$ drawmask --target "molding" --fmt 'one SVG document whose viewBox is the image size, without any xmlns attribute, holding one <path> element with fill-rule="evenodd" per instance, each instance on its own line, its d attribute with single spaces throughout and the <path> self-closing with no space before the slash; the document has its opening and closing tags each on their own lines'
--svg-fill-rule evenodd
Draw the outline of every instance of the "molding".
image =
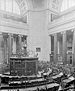
<svg viewBox="0 0 75 91">
<path fill-rule="evenodd" d="M 1 22 L 0 20 L 0 25 L 2 26 L 6 26 L 16 28 L 20 29 L 29 30 L 29 28 L 28 24 L 26 24 L 24 23 L 11 20 L 10 19 L 0 18 Z"/>
<path fill-rule="evenodd" d="M 75 6 L 72 7 L 64 11 L 60 12 L 60 16 L 62 16 L 73 12 L 74 10 L 75 12 Z"/>
<path fill-rule="evenodd" d="M 61 25 L 61 27 L 66 24 L 73 22 L 75 22 L 75 11 L 73 11 L 73 12 L 62 16 L 54 20 L 48 24 L 48 30 L 60 27 Z M 69 24 L 69 26 L 70 26 L 70 25 Z"/>
<path fill-rule="evenodd" d="M 40 10 L 36 9 L 29 9 L 28 12 L 39 12 L 48 11 L 53 12 L 53 13 L 58 15 L 60 13 L 55 12 L 50 9 L 38 9 Z"/>
<path fill-rule="evenodd" d="M 29 29 L 29 28 L 28 24 L 21 23 L 19 22 L 15 22 L 11 20 L 2 18 L 0 20 L 1 20 L 0 23 L 0 32 L 3 32 L 17 34 L 28 35 Z"/>
<path fill-rule="evenodd" d="M 68 23 L 61 25 L 63 26 L 56 27 L 52 29 L 51 28 L 48 32 L 49 35 L 52 34 L 60 32 L 63 32 L 67 30 L 74 29 L 75 27 L 75 20 L 72 22 Z"/>
<path fill-rule="evenodd" d="M 28 35 L 28 31 L 21 29 L 11 27 L 5 26 L 0 26 L 0 32 L 9 33 L 16 34 L 20 34 L 28 36 L 26 35 Z"/>
<path fill-rule="evenodd" d="M 59 27 L 60 26 L 70 23 L 75 21 L 75 17 L 74 19 L 66 21 L 60 22 L 55 25 L 54 24 L 50 25 L 50 29 L 49 27 L 48 30 Z"/>
</svg>

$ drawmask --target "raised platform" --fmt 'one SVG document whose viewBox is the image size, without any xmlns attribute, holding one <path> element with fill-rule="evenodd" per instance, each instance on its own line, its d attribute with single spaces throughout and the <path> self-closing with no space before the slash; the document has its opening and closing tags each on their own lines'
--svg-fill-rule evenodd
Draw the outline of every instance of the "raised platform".
<svg viewBox="0 0 75 91">
<path fill-rule="evenodd" d="M 34 57 L 10 57 L 10 75 L 14 76 L 18 75 L 19 76 L 23 76 L 36 75 L 37 73 L 38 68 L 37 65 L 38 58 Z"/>
</svg>

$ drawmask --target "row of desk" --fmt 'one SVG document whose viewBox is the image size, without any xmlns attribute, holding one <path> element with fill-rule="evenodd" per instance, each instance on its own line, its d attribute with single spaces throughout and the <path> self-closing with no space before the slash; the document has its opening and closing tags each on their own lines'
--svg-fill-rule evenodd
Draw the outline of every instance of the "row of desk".
<svg viewBox="0 0 75 91">
<path fill-rule="evenodd" d="M 47 84 L 47 82 L 44 82 L 44 84 L 34 86 L 30 87 L 26 87 L 26 85 L 25 87 L 26 81 L 23 86 L 19 85 L 20 86 L 14 86 L 10 85 L 12 86 L 6 85 L 8 86 L 5 85 L 0 87 L 1 91 L 3 89 L 10 89 L 8 90 L 12 89 L 16 89 L 15 90 L 18 88 L 21 90 L 25 89 L 25 91 L 37 91 L 35 90 L 39 89 L 39 91 L 41 91 L 41 89 L 52 89 L 49 91 L 56 91 L 57 88 L 58 90 L 59 86 L 59 85 L 61 82 L 59 84 L 55 82 L 50 83 L 49 80 Z M 64 88 L 68 87 L 70 83 L 71 84 L 74 84 L 75 83 L 75 79 L 71 76 L 69 78 L 62 81 L 63 85 L 64 83 Z M 31 85 L 33 81 L 33 84 L 35 82 L 39 83 L 37 82 L 42 83 L 40 82 L 44 81 L 44 78 L 39 78 L 41 79 L 34 79 L 29 81 L 29 82 Z M 60 80 L 63 75 L 63 73 L 59 73 L 58 75 L 50 77 L 53 79 L 58 81 L 56 82 L 58 82 L 59 77 L 60 78 Z M 9 76 L 9 79 L 10 78 L 14 77 L 13 76 Z M 17 77 L 16 75 L 15 79 Z M 7 77 L 8 77 L 8 76 L 4 76 Z M 54 89 L 55 89 L 55 90 L 51 90 Z M 2 77 L 3 77 L 3 76 L 2 75 Z M 20 77 L 19 76 L 19 78 L 20 78 Z M 15 82 L 16 82 L 16 81 L 15 80 Z"/>
<path fill-rule="evenodd" d="M 59 86 L 59 84 L 55 83 L 51 83 L 53 84 L 48 84 L 40 86 L 31 87 L 27 88 L 23 87 L 22 88 L 20 87 L 16 88 L 18 87 L 15 88 L 7 86 L 8 87 L 2 87 L 1 86 L 0 91 L 6 91 L 8 90 L 11 91 L 9 90 L 13 91 L 19 89 L 19 91 L 24 91 L 22 90 L 27 91 L 38 91 L 36 90 L 40 91 L 44 90 L 45 91 L 47 90 L 54 91 L 58 90 Z M 54 89 L 56 90 L 53 90 Z"/>
</svg>

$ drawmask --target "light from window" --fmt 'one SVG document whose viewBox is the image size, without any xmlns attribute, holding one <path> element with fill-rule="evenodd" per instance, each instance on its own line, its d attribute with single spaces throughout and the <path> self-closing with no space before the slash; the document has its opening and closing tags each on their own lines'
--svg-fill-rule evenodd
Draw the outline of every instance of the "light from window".
<svg viewBox="0 0 75 91">
<path fill-rule="evenodd" d="M 74 6 L 75 6 L 75 0 L 63 0 L 61 10 L 62 11 L 66 10 Z"/>
<path fill-rule="evenodd" d="M 0 10 L 5 10 L 3 11 L 11 12 L 16 14 L 20 14 L 20 10 L 18 5 L 16 1 L 14 0 L 0 0 Z"/>
</svg>

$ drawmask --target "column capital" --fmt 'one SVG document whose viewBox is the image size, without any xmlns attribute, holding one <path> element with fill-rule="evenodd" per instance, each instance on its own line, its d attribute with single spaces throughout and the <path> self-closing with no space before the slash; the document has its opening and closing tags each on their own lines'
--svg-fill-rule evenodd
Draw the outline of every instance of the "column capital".
<svg viewBox="0 0 75 91">
<path fill-rule="evenodd" d="M 0 36 L 1 35 L 4 33 L 0 32 Z"/>
<path fill-rule="evenodd" d="M 19 37 L 18 36 L 18 34 L 13 34 L 12 36 L 15 38 Z"/>
<path fill-rule="evenodd" d="M 2 33 L 3 37 L 4 39 L 5 37 L 5 39 L 9 37 L 8 33 Z"/>
<path fill-rule="evenodd" d="M 18 36 L 21 37 L 23 36 L 19 34 Z"/>
<path fill-rule="evenodd" d="M 13 34 L 11 33 L 7 34 L 12 38 L 13 38 Z"/>
<path fill-rule="evenodd" d="M 66 34 L 66 31 L 63 31 L 62 34 Z"/>
<path fill-rule="evenodd" d="M 55 35 L 57 35 L 57 33 L 52 34 Z"/>
<path fill-rule="evenodd" d="M 53 36 L 57 36 L 57 33 L 54 33 Z"/>
</svg>

